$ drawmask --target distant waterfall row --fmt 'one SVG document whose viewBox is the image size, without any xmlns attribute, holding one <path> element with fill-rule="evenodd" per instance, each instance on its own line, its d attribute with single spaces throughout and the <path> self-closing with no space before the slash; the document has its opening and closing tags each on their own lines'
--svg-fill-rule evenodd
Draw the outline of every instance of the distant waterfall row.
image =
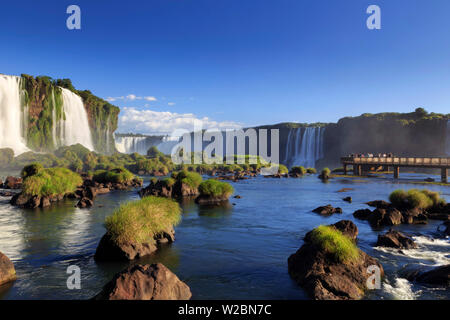
<svg viewBox="0 0 450 320">
<path fill-rule="evenodd" d="M 296 166 L 315 167 L 316 161 L 324 157 L 324 151 L 323 140 L 325 128 L 319 127 L 308 127 L 304 128 L 289 129 L 284 159 L 284 163 L 289 167 Z"/>
<path fill-rule="evenodd" d="M 30 150 L 27 146 L 28 117 L 29 107 L 24 103 L 25 99 L 23 98 L 26 93 L 22 89 L 21 82 L 21 78 L 16 76 L 0 75 L 0 148 L 10 148 L 14 150 L 15 156 Z M 61 90 L 62 102 L 62 106 L 57 115 L 55 94 L 52 90 L 51 95 L 52 132 L 53 144 L 56 147 L 75 144 L 79 143 L 91 150 L 95 150 L 88 121 L 88 117 L 82 101 L 81 97 L 69 90 L 62 88 L 58 88 Z"/>
<path fill-rule="evenodd" d="M 178 143 L 178 138 L 176 139 L 166 136 L 137 136 L 131 135 L 115 134 L 115 147 L 119 152 L 128 154 L 135 153 L 146 155 L 149 148 L 156 145 L 157 149 L 165 154 L 171 154 L 172 147 Z"/>
</svg>

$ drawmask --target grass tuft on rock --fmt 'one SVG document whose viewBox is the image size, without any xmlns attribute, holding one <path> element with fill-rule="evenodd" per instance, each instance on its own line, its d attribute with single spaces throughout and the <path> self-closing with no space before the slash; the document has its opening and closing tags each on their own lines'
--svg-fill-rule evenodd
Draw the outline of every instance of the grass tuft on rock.
<svg viewBox="0 0 450 320">
<path fill-rule="evenodd" d="M 135 175 L 126 169 L 122 168 L 118 167 L 120 168 L 116 168 L 109 170 L 99 170 L 95 171 L 93 176 L 93 180 L 100 183 L 122 183 L 134 181 L 132 180 L 135 179 Z"/>
<path fill-rule="evenodd" d="M 23 181 L 22 192 L 27 195 L 34 196 L 41 196 L 39 197 L 47 196 L 64 195 L 75 191 L 77 187 L 82 184 L 82 178 L 76 173 L 66 168 L 50 168 L 46 169 L 42 169 L 34 175 L 29 176 Z"/>
<path fill-rule="evenodd" d="M 112 215 L 107 217 L 105 221 L 105 225 L 107 232 L 117 244 L 132 243 L 145 243 L 154 241 L 154 236 L 171 228 L 179 223 L 181 219 L 181 209 L 177 202 L 170 199 L 159 197 L 150 196 L 145 197 L 140 200 L 126 203 L 120 206 Z"/>
<path fill-rule="evenodd" d="M 307 170 L 302 166 L 294 166 L 293 168 L 292 166 L 290 173 L 293 174 L 303 175 L 307 173 Z"/>
<path fill-rule="evenodd" d="M 173 178 L 182 183 L 189 185 L 190 187 L 195 189 L 198 188 L 203 179 L 201 175 L 195 172 L 184 171 L 180 171 L 172 175 L 172 179 Z"/>
<path fill-rule="evenodd" d="M 212 179 L 208 179 L 200 184 L 199 187 L 199 191 L 202 196 L 213 197 L 228 198 L 234 191 L 233 187 L 228 183 Z"/>
<path fill-rule="evenodd" d="M 325 251 L 333 256 L 336 261 L 344 263 L 353 261 L 359 258 L 359 250 L 355 243 L 348 237 L 343 234 L 338 230 L 333 227 L 322 225 L 312 231 L 311 236 L 311 241 L 316 245 L 320 247 Z"/>
<path fill-rule="evenodd" d="M 397 208 L 422 209 L 428 209 L 437 206 L 445 204 L 445 200 L 440 197 L 440 193 L 428 190 L 411 189 L 407 191 L 399 189 L 392 192 L 389 197 L 390 202 Z"/>
</svg>

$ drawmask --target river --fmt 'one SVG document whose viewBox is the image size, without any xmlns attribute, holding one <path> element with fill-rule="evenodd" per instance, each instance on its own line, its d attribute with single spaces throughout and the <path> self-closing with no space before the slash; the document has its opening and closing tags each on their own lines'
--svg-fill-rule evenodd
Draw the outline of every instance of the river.
<svg viewBox="0 0 450 320">
<path fill-rule="evenodd" d="M 388 229 L 373 230 L 366 221 L 357 220 L 351 215 L 355 210 L 369 207 L 363 203 L 372 200 L 387 199 L 390 192 L 399 188 L 423 188 L 410 182 L 414 180 L 422 180 L 430 175 L 406 174 L 396 181 L 388 177 L 366 179 L 358 178 L 335 178 L 324 184 L 315 175 L 297 179 L 268 179 L 261 177 L 232 183 L 236 194 L 242 195 L 241 199 L 230 198 L 230 206 L 218 208 L 200 208 L 192 201 L 182 202 L 183 214 L 182 222 L 176 228 L 176 239 L 173 244 L 164 246 L 157 254 L 132 263 L 162 262 L 190 286 L 194 299 L 307 299 L 305 292 L 290 279 L 287 270 L 287 258 L 301 246 L 306 232 L 321 224 L 331 224 L 343 219 L 353 220 L 359 228 L 358 244 L 362 250 L 379 259 L 385 269 L 386 277 L 381 289 L 369 293 L 367 299 L 450 299 L 450 293 L 444 289 L 420 286 L 399 277 L 404 269 L 450 264 L 450 242 L 447 237 L 431 241 L 429 237 L 437 238 L 441 235 L 436 231 L 441 221 L 430 221 L 428 225 L 402 225 L 394 228 L 414 235 L 419 245 L 418 249 L 403 251 L 373 248 L 378 234 Z M 75 208 L 72 200 L 48 209 L 25 210 L 12 207 L 8 202 L 8 198 L 0 198 L 0 251 L 7 255 L 15 264 L 18 280 L 11 284 L 0 287 L 0 299 L 87 299 L 95 295 L 114 274 L 126 267 L 129 263 L 95 263 L 93 257 L 97 245 L 105 230 L 102 222 L 122 202 L 139 199 L 136 190 L 114 192 L 96 197 L 94 208 L 88 209 Z M 78 265 L 81 270 L 81 290 L 69 290 L 65 284 L 68 276 L 66 272 L 68 265 Z M 342 207 L 344 214 L 324 217 L 310 211 L 318 206 L 327 204 Z M 450 202 L 450 191 L 447 186 L 429 185 L 428 189 L 439 191 L 446 200 Z M 348 203 L 341 199 L 350 195 L 354 202 Z M 342 193 L 336 192 L 343 188 L 353 188 L 354 190 Z"/>
</svg>

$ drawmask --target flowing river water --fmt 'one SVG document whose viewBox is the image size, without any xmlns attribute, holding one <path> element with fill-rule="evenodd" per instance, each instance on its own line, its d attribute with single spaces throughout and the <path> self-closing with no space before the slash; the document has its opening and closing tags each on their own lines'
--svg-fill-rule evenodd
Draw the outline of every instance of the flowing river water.
<svg viewBox="0 0 450 320">
<path fill-rule="evenodd" d="M 268 179 L 261 177 L 232 183 L 240 199 L 230 198 L 230 206 L 217 208 L 199 207 L 192 201 L 183 201 L 183 220 L 176 228 L 176 239 L 173 244 L 165 246 L 154 255 L 131 263 L 162 262 L 190 286 L 194 299 L 308 299 L 303 290 L 289 278 L 286 259 L 302 245 L 305 233 L 321 224 L 331 224 L 343 219 L 353 220 L 359 228 L 358 245 L 362 250 L 380 260 L 387 274 L 381 289 L 369 293 L 367 299 L 450 299 L 450 293 L 445 289 L 424 286 L 409 282 L 401 277 L 404 270 L 450 264 L 450 241 L 437 231 L 440 221 L 430 221 L 428 225 L 401 225 L 394 228 L 412 234 L 419 245 L 418 249 L 401 251 L 374 248 L 378 234 L 386 232 L 388 228 L 373 230 L 366 221 L 357 220 L 351 215 L 355 210 L 369 207 L 363 203 L 372 200 L 387 199 L 390 192 L 399 188 L 426 188 L 441 192 L 446 201 L 450 201 L 450 191 L 448 186 L 429 185 L 425 186 L 410 184 L 414 180 L 423 180 L 427 176 L 416 174 L 402 174 L 402 180 L 394 181 L 389 176 L 368 179 L 354 178 L 336 178 L 324 184 L 315 175 L 297 179 Z M 114 192 L 96 197 L 94 208 L 88 209 L 75 208 L 72 200 L 48 209 L 27 210 L 11 207 L 8 198 L 0 198 L 0 251 L 7 255 L 15 264 L 18 280 L 11 284 L 0 287 L 0 299 L 88 299 L 95 295 L 112 276 L 126 267 L 129 263 L 95 263 L 93 257 L 97 245 L 105 230 L 103 224 L 105 217 L 110 215 L 122 202 L 139 199 L 136 190 Z M 72 264 L 81 268 L 81 290 L 71 290 L 67 288 L 67 268 Z M 325 218 L 310 211 L 315 208 L 327 204 L 343 208 L 343 213 Z M 347 203 L 341 199 L 351 195 L 354 203 Z M 344 193 L 337 192 L 343 188 L 355 189 Z"/>
</svg>

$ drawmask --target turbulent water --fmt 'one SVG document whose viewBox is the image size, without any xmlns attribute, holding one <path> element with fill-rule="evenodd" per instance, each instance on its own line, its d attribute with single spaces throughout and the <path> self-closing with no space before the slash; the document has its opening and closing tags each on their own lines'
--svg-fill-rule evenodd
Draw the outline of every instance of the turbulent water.
<svg viewBox="0 0 450 320">
<path fill-rule="evenodd" d="M 181 222 L 176 228 L 176 242 L 162 248 L 157 254 L 132 263 L 162 262 L 190 286 L 194 299 L 307 299 L 305 292 L 290 278 L 287 269 L 287 258 L 301 246 L 306 233 L 321 224 L 331 224 L 343 219 L 353 220 L 359 229 L 358 246 L 364 251 L 378 259 L 385 269 L 386 277 L 383 281 L 382 288 L 369 293 L 367 299 L 450 299 L 450 291 L 438 287 L 426 286 L 405 280 L 404 270 L 426 269 L 450 263 L 449 249 L 450 241 L 437 231 L 440 221 L 431 221 L 426 225 L 399 225 L 395 229 L 413 235 L 418 245 L 417 250 L 398 250 L 374 248 L 378 235 L 389 229 L 372 229 L 367 222 L 355 219 L 352 214 L 356 209 L 367 208 L 366 201 L 378 199 L 387 199 L 391 191 L 400 188 L 416 188 L 411 179 L 421 180 L 429 176 L 404 173 L 401 180 L 395 181 L 390 178 L 361 179 L 357 178 L 335 178 L 324 184 L 315 175 L 297 179 L 265 179 L 261 177 L 232 183 L 236 194 L 242 195 L 242 199 L 231 199 L 236 205 L 214 208 L 200 207 L 192 201 L 182 202 L 183 213 Z M 114 274 L 126 267 L 129 263 L 95 263 L 93 257 L 98 243 L 104 232 L 104 219 L 121 203 L 139 198 L 135 190 L 114 192 L 96 197 L 94 208 L 86 209 L 75 208 L 72 201 L 47 209 L 27 210 L 15 208 L 9 205 L 6 198 L 0 202 L 0 250 L 12 259 L 17 270 L 18 280 L 8 286 L 0 286 L 0 299 L 86 299 L 95 295 Z M 81 290 L 67 290 L 67 268 L 70 264 L 81 267 Z M 343 208 L 343 214 L 324 217 L 310 211 L 316 207 L 329 203 Z M 449 187 L 430 185 L 430 189 L 442 192 L 443 197 L 450 201 Z M 344 196 L 352 196 L 353 203 L 341 201 Z M 354 188 L 346 193 L 336 192 L 343 188 Z"/>
<path fill-rule="evenodd" d="M 17 155 L 29 150 L 26 145 L 23 133 L 24 121 L 21 104 L 21 78 L 14 76 L 0 75 L 0 148 L 12 148 Z"/>
<path fill-rule="evenodd" d="M 81 97 L 69 90 L 61 87 L 63 100 L 63 111 L 65 115 L 64 119 L 60 119 L 61 133 L 60 140 L 63 145 L 71 145 L 79 143 L 90 150 L 94 150 L 94 148 L 86 111 Z"/>
<path fill-rule="evenodd" d="M 289 131 L 287 140 L 284 161 L 289 167 L 296 166 L 315 167 L 316 161 L 324 157 L 323 139 L 325 128 L 317 127 L 307 127 L 305 128 L 300 128 L 292 129 Z"/>
</svg>

